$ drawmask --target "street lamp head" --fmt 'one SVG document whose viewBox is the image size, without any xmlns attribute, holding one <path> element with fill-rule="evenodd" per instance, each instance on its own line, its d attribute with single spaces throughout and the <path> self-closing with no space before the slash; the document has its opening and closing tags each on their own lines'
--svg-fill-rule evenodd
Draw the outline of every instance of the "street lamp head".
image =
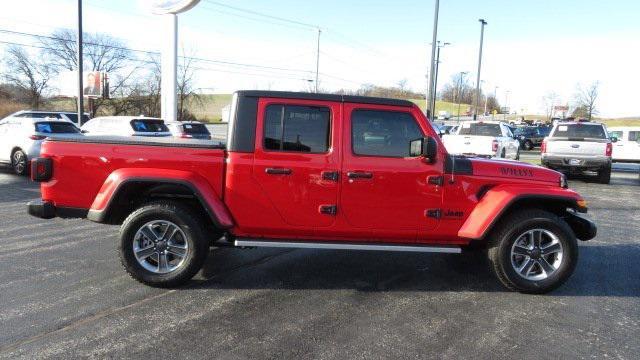
<svg viewBox="0 0 640 360">
<path fill-rule="evenodd" d="M 481 19 L 477 20 L 483 24 L 483 25 L 487 25 L 488 24 L 487 21 L 486 21 L 483 19 Z"/>
</svg>

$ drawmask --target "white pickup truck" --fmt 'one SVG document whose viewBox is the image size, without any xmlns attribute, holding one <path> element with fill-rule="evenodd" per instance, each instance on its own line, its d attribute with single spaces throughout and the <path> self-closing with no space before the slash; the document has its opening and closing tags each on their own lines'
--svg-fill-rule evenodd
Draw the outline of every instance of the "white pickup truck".
<svg viewBox="0 0 640 360">
<path fill-rule="evenodd" d="M 508 158 L 518 160 L 519 156 L 520 142 L 515 138 L 509 126 L 505 123 L 494 121 L 473 121 L 462 123 L 454 134 L 442 136 L 442 140 L 448 152 L 454 154 L 484 157 L 491 157 Z"/>
<path fill-rule="evenodd" d="M 573 173 L 581 173 L 585 171 L 596 172 L 600 183 L 609 184 L 611 175 L 612 153 L 612 142 L 609 138 L 606 127 L 602 124 L 589 122 L 562 122 L 556 124 L 551 131 L 549 136 L 543 141 L 541 148 L 541 161 L 542 165 L 552 169 Z"/>
</svg>

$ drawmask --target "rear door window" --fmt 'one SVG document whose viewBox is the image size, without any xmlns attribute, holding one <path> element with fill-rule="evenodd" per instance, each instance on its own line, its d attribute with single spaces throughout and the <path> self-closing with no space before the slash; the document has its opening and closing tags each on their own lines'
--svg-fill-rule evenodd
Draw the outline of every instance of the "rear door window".
<svg viewBox="0 0 640 360">
<path fill-rule="evenodd" d="M 605 139 L 607 136 L 603 127 L 598 125 L 587 125 L 578 123 L 576 124 L 558 125 L 553 135 L 555 137 L 580 138 L 586 138 Z"/>
<path fill-rule="evenodd" d="M 499 124 L 479 123 L 468 123 L 463 125 L 459 132 L 459 135 L 464 135 L 487 136 L 498 137 L 503 136 Z"/>
<path fill-rule="evenodd" d="M 78 128 L 71 123 L 59 122 L 36 122 L 35 125 L 35 131 L 39 133 L 54 134 L 72 134 L 80 132 Z"/>
<path fill-rule="evenodd" d="M 266 109 L 264 120 L 264 146 L 265 150 L 280 151 L 304 152 L 311 153 L 324 153 L 328 151 L 330 146 L 330 109 L 325 107 L 289 105 L 269 105 Z"/>
<path fill-rule="evenodd" d="M 131 121 L 131 125 L 134 131 L 139 132 L 148 132 L 152 133 L 159 132 L 167 132 L 169 131 L 167 127 L 162 120 L 147 120 L 137 119 Z"/>
</svg>

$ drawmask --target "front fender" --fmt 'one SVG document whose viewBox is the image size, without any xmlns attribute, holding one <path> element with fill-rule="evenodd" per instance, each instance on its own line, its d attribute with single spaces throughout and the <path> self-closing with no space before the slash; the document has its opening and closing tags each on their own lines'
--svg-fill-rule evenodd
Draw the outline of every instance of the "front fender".
<svg viewBox="0 0 640 360">
<path fill-rule="evenodd" d="M 509 211 L 513 210 L 513 205 L 521 201 L 530 201 L 544 208 L 545 203 L 561 204 L 569 208 L 579 208 L 578 201 L 582 199 L 579 194 L 574 191 L 556 186 L 544 185 L 499 185 L 489 190 L 481 199 L 477 204 L 458 232 L 459 237 L 477 240 L 484 238 L 499 219 L 508 214 Z"/>
<path fill-rule="evenodd" d="M 129 183 L 142 183 L 149 182 L 158 183 L 177 184 L 185 186 L 191 190 L 207 212 L 216 226 L 222 229 L 227 229 L 233 227 L 233 221 L 230 212 L 221 200 L 220 197 L 206 180 L 199 175 L 189 171 L 149 168 L 122 168 L 113 172 L 108 176 L 95 198 L 88 213 L 87 218 L 92 221 L 103 222 L 105 219 L 111 206 L 113 206 L 112 202 L 119 190 Z"/>
</svg>

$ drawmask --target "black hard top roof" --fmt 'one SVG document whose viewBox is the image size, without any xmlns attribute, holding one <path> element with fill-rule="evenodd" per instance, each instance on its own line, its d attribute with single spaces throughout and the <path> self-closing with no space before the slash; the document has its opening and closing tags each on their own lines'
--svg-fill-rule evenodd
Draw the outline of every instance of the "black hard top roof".
<svg viewBox="0 0 640 360">
<path fill-rule="evenodd" d="M 236 92 L 237 96 L 254 97 L 282 98 L 295 99 L 330 101 L 339 102 L 372 104 L 411 107 L 415 105 L 413 102 L 406 100 L 361 96 L 333 94 L 326 94 L 299 92 L 273 91 L 253 90 L 241 90 Z"/>
</svg>

